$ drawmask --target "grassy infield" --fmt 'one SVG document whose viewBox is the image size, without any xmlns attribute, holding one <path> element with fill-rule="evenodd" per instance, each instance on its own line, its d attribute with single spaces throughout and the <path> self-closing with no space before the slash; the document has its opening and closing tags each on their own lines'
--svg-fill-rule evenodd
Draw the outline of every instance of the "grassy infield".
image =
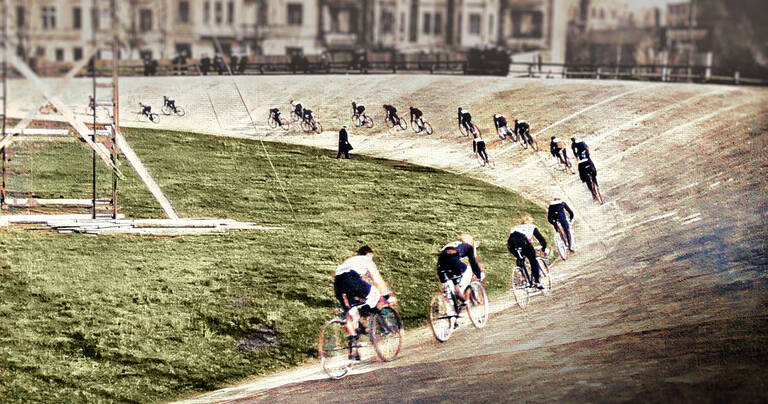
<svg viewBox="0 0 768 404">
<path fill-rule="evenodd" d="M 526 209 L 544 223 L 543 212 L 522 198 L 505 190 L 443 172 L 392 162 L 359 157 L 349 161 L 336 161 L 331 152 L 277 144 L 266 145 L 293 208 L 291 213 L 259 143 L 171 132 L 129 130 L 127 135 L 183 217 L 225 217 L 286 226 L 281 232 L 233 232 L 228 234 L 170 238 L 64 235 L 15 229 L 2 231 L 2 253 L 6 261 L 0 270 L 2 289 L 0 309 L 0 401 L 103 401 L 155 402 L 218 387 L 248 376 L 299 363 L 315 353 L 315 342 L 322 322 L 332 310 L 332 269 L 362 243 L 369 243 L 378 251 L 377 262 L 398 295 L 402 312 L 409 326 L 424 324 L 429 296 L 438 286 L 434 270 L 436 250 L 461 232 L 474 233 L 483 243 L 479 252 L 488 269 L 488 286 L 491 291 L 504 289 L 509 277 L 511 259 L 505 249 L 506 230 Z M 27 181 L 40 197 L 88 195 L 90 154 L 73 142 L 40 144 L 35 150 L 35 167 Z M 127 179 L 120 184 L 122 211 L 132 217 L 160 217 L 161 212 L 131 169 L 125 165 Z M 108 189 L 106 174 L 100 188 Z"/>
</svg>

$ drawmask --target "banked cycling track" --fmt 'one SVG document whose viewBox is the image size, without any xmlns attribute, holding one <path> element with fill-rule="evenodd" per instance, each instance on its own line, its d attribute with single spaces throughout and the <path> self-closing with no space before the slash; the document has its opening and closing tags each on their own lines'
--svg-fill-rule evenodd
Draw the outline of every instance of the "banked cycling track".
<svg viewBox="0 0 768 404">
<path fill-rule="evenodd" d="M 378 130 L 364 134 L 352 129 L 353 152 L 448 170 L 517 191 L 541 203 L 556 195 L 568 200 L 576 211 L 578 253 L 555 267 L 553 294 L 549 298 L 535 298 L 526 313 L 518 309 L 509 293 L 493 297 L 494 314 L 481 332 L 464 325 L 447 343 L 437 344 L 426 329 L 410 331 L 399 360 L 373 366 L 338 382 L 324 379 L 315 364 L 189 399 L 194 402 L 340 402 L 407 401 L 411 402 L 608 401 L 758 402 L 768 399 L 768 162 L 768 90 L 739 87 L 629 82 L 385 75 L 381 76 L 304 76 L 120 79 L 122 125 L 174 129 L 299 144 L 335 149 L 339 125 L 348 122 L 352 99 L 365 103 L 380 128 L 380 104 L 391 103 L 403 111 L 410 105 L 420 105 L 436 131 L 431 137 Z M 590 146 L 606 204 L 596 205 L 579 179 L 554 170 L 547 148 L 550 134 L 568 138 L 579 134 Z M 286 112 L 289 99 L 296 98 L 318 112 L 327 132 L 316 136 L 266 131 L 263 124 L 269 106 L 279 106 Z M 528 119 L 543 151 L 537 155 L 499 142 L 488 130 L 491 115 L 496 112 Z M 494 170 L 479 168 L 467 139 L 456 138 L 455 107 L 467 107 L 479 123 L 497 165 Z M 132 121 L 139 100 L 161 100 L 163 95 L 171 95 L 188 110 L 185 119 L 162 118 L 159 126 Z M 87 97 L 87 85 L 75 81 L 63 102 L 75 105 Z M 234 86 L 236 81 L 258 126 L 255 131 Z M 28 96 L 14 112 L 23 113 L 37 101 Z M 218 107 L 214 115 L 207 97 Z"/>
</svg>

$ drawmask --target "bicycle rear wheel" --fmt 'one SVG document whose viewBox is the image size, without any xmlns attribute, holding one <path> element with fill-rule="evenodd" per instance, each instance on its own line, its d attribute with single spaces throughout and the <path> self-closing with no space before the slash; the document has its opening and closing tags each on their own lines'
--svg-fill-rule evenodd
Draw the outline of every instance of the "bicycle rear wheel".
<svg viewBox="0 0 768 404">
<path fill-rule="evenodd" d="M 185 110 L 181 107 L 176 107 L 176 111 L 175 114 L 180 117 L 184 116 L 185 114 Z"/>
<path fill-rule="evenodd" d="M 275 121 L 272 116 L 269 116 L 267 120 L 267 124 L 269 128 L 274 129 L 278 126 L 278 122 Z"/>
<path fill-rule="evenodd" d="M 513 271 L 511 285 L 516 301 L 518 305 L 522 310 L 526 310 L 528 306 L 529 300 L 528 285 L 528 281 L 523 273 L 523 269 L 516 266 Z"/>
<path fill-rule="evenodd" d="M 373 126 L 373 121 L 372 117 L 368 116 L 366 116 L 363 123 L 365 127 L 370 128 L 374 127 Z"/>
<path fill-rule="evenodd" d="M 371 316 L 369 322 L 369 329 L 370 339 L 377 354 L 382 361 L 390 361 L 394 359 L 400 351 L 404 334 L 404 327 L 399 314 L 392 307 L 384 307 L 377 313 Z"/>
<path fill-rule="evenodd" d="M 302 130 L 306 133 L 308 133 L 312 132 L 312 125 L 307 122 L 303 120 L 302 120 L 300 125 Z"/>
<path fill-rule="evenodd" d="M 546 296 L 550 293 L 552 285 L 551 275 L 550 271 L 549 266 L 545 260 L 541 258 L 537 258 L 540 268 L 540 283 L 545 287 L 542 291 Z"/>
<path fill-rule="evenodd" d="M 483 285 L 478 281 L 473 281 L 470 285 L 470 295 L 467 303 L 467 312 L 473 324 L 476 328 L 482 328 L 486 325 L 489 313 L 488 306 L 488 298 Z"/>
<path fill-rule="evenodd" d="M 448 301 L 442 293 L 435 293 L 430 302 L 430 326 L 435 337 L 440 342 L 444 342 L 449 339 L 453 331 L 456 318 L 454 315 L 449 315 L 450 306 L 452 303 Z"/>
<path fill-rule="evenodd" d="M 319 121 L 315 121 L 315 133 L 319 134 L 323 132 L 323 128 L 320 122 Z"/>
<path fill-rule="evenodd" d="M 172 111 L 170 107 L 167 104 L 162 106 L 161 110 L 164 115 L 170 115 L 170 114 Z"/>
<path fill-rule="evenodd" d="M 288 131 L 290 129 L 291 123 L 291 122 L 283 118 L 280 118 L 280 126 L 284 131 Z"/>
<path fill-rule="evenodd" d="M 353 115 L 352 118 L 353 125 L 357 127 L 362 126 L 362 124 L 361 117 L 358 115 Z"/>
<path fill-rule="evenodd" d="M 347 334 L 344 326 L 344 322 L 338 319 L 333 319 L 326 323 L 321 333 L 319 341 L 318 350 L 323 370 L 330 378 L 337 379 L 343 378 L 349 372 L 350 364 L 348 357 Z"/>
<path fill-rule="evenodd" d="M 562 260 L 566 260 L 568 255 L 567 240 L 564 233 L 562 228 L 558 224 L 557 229 L 557 233 L 558 233 L 554 239 L 555 245 L 559 253 Z"/>
<path fill-rule="evenodd" d="M 433 129 L 431 125 L 427 122 L 425 121 L 423 122 L 424 126 L 423 132 L 429 135 L 433 134 Z"/>
<path fill-rule="evenodd" d="M 155 113 L 150 113 L 149 116 L 149 120 L 153 122 L 154 123 L 159 123 L 159 115 Z"/>
<path fill-rule="evenodd" d="M 401 117 L 398 123 L 398 127 L 399 126 L 401 130 L 406 130 L 407 128 L 407 122 L 402 118 Z"/>
<path fill-rule="evenodd" d="M 602 196 L 599 189 L 599 186 L 593 180 L 593 186 L 594 192 L 599 203 L 602 204 L 604 203 Z"/>
</svg>

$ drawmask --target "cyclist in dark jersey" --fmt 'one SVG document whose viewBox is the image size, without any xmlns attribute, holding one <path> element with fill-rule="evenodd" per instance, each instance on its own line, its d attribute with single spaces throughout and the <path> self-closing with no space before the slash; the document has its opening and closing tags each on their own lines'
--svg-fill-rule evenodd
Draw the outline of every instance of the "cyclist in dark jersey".
<svg viewBox="0 0 768 404">
<path fill-rule="evenodd" d="M 574 218 L 574 214 L 570 207 L 562 199 L 556 198 L 549 204 L 547 221 L 555 228 L 556 232 L 558 223 L 565 233 L 570 251 L 575 251 L 574 248 L 570 227 L 570 222 L 572 222 Z M 565 216 L 567 211 L 569 219 Z"/>
<path fill-rule="evenodd" d="M 468 134 L 474 134 L 472 119 L 470 112 L 459 107 L 458 110 L 458 117 L 459 125 L 465 129 Z"/>
<path fill-rule="evenodd" d="M 362 117 L 365 111 L 365 106 L 361 105 L 356 104 L 353 100 L 352 104 L 353 114 L 356 117 Z"/>
<path fill-rule="evenodd" d="M 590 157 L 589 147 L 585 142 L 572 137 L 572 142 L 571 147 L 575 157 L 578 161 L 578 169 L 580 178 L 582 182 L 586 183 L 595 200 L 595 192 L 592 186 L 592 181 L 595 185 L 599 185 L 596 177 L 597 173 L 596 168 Z"/>
<path fill-rule="evenodd" d="M 538 240 L 543 250 L 546 255 L 546 241 L 534 223 L 533 217 L 529 215 L 525 215 L 520 224 L 512 228 L 507 243 L 508 251 L 516 257 L 518 261 L 518 266 L 523 267 L 524 259 L 528 258 L 532 272 L 533 279 L 528 279 L 529 282 L 533 281 L 533 285 L 529 284 L 530 287 L 535 285 L 539 290 L 544 288 L 540 281 L 540 267 L 536 257 L 536 252 L 531 242 L 534 238 Z"/>
<path fill-rule="evenodd" d="M 397 114 L 397 109 L 391 105 L 385 104 L 383 106 L 386 112 L 386 116 L 385 120 L 388 120 L 392 122 L 394 126 L 395 126 L 399 125 L 400 121 L 400 119 Z"/>
<path fill-rule="evenodd" d="M 566 149 L 565 144 L 560 138 L 553 136 L 551 137 L 550 148 L 551 154 L 560 161 L 563 165 L 567 165 L 567 153 Z"/>
<path fill-rule="evenodd" d="M 499 114 L 494 114 L 494 125 L 497 131 L 498 136 L 500 137 L 502 141 L 509 137 L 512 139 L 514 135 L 513 131 L 509 127 L 506 119 L 503 115 Z"/>
<path fill-rule="evenodd" d="M 484 280 L 484 272 L 477 258 L 476 248 L 477 244 L 471 235 L 462 235 L 458 240 L 444 246 L 439 253 L 437 265 L 437 274 L 440 281 L 443 285 L 443 290 L 447 297 L 453 295 L 456 299 L 452 299 L 456 305 L 456 312 L 460 312 L 460 307 L 466 300 L 464 293 L 471 282 L 473 273 L 479 280 Z M 461 259 L 467 257 L 469 262 L 469 268 Z"/>
</svg>

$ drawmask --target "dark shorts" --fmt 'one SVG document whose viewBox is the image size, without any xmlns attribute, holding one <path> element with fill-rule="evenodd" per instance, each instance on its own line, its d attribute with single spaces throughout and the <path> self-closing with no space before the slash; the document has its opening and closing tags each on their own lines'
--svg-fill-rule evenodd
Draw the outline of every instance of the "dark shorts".
<svg viewBox="0 0 768 404">
<path fill-rule="evenodd" d="M 476 142 L 476 146 L 478 154 L 479 153 L 484 152 L 486 149 L 486 145 L 484 141 L 479 141 L 481 142 Z"/>
<path fill-rule="evenodd" d="M 370 291 L 371 285 L 364 281 L 358 273 L 353 271 L 351 271 L 338 275 L 336 275 L 334 279 L 334 287 L 335 295 L 341 306 L 346 309 L 363 304 Z M 346 297 L 346 304 L 344 298 L 344 297 Z M 349 307 L 346 306 L 348 302 Z"/>
<path fill-rule="evenodd" d="M 589 160 L 585 162 L 579 162 L 578 167 L 579 174 L 581 181 L 585 183 L 589 181 L 590 177 L 596 177 L 597 172 L 594 166 Z"/>
</svg>

